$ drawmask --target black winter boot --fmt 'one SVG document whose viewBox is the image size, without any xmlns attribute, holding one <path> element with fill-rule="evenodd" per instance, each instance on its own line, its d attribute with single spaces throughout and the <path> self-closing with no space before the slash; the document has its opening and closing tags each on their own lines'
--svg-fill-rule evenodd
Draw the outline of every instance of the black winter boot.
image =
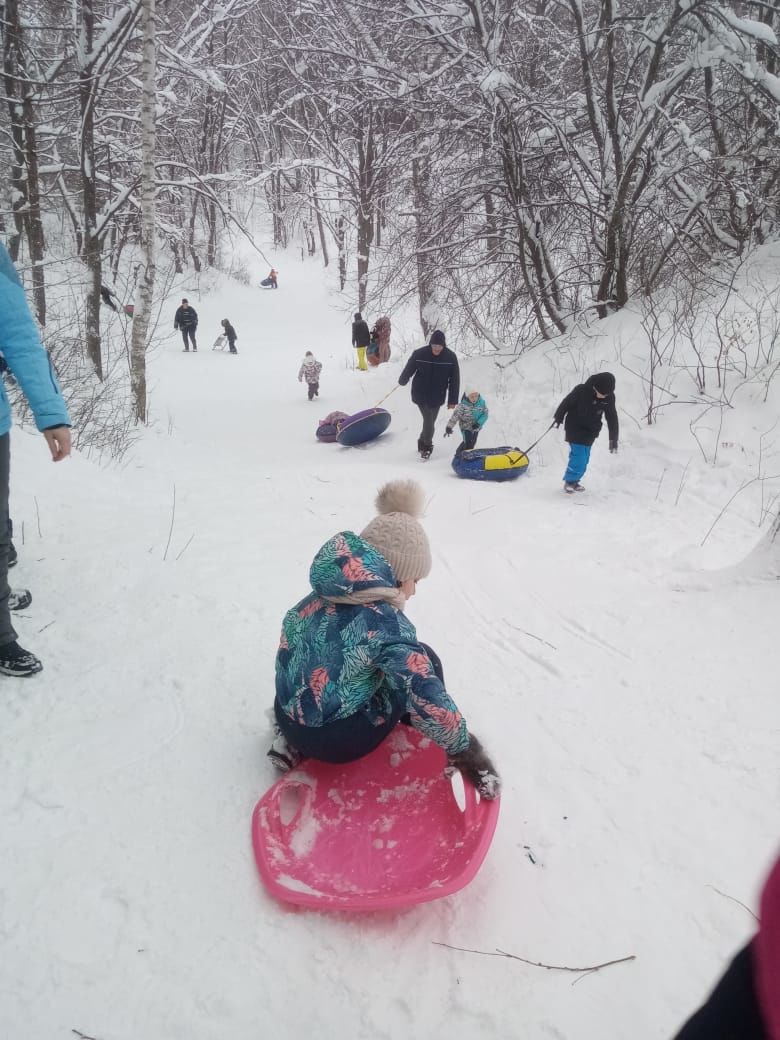
<svg viewBox="0 0 780 1040">
<path fill-rule="evenodd" d="M 16 677 L 27 677 L 42 671 L 42 663 L 34 654 L 21 648 L 18 643 L 15 641 L 0 647 L 0 674 Z"/>
</svg>

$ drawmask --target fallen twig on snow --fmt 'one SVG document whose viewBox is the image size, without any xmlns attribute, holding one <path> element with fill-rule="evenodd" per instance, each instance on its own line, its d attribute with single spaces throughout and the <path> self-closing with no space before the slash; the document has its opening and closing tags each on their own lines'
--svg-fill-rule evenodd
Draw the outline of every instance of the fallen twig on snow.
<svg viewBox="0 0 780 1040">
<path fill-rule="evenodd" d="M 82 1040 L 97 1040 L 97 1038 L 87 1035 L 75 1028 L 70 1031 Z"/>
<path fill-rule="evenodd" d="M 714 885 L 707 885 L 714 891 L 725 898 L 736 903 L 750 914 L 757 923 L 759 922 L 758 916 L 744 903 L 738 899 L 722 891 Z"/>
<path fill-rule="evenodd" d="M 544 639 L 532 633 L 517 626 L 505 619 L 505 623 L 517 631 L 530 637 L 533 638 L 554 650 L 558 650 L 556 646 Z"/>
<path fill-rule="evenodd" d="M 188 540 L 184 546 L 174 559 L 178 561 L 192 542 L 195 536 L 193 531 L 193 533 Z"/>
<path fill-rule="evenodd" d="M 528 965 L 550 970 L 560 971 L 580 974 L 596 972 L 610 966 L 635 960 L 637 955 L 631 955 L 590 966 L 576 967 L 549 964 L 541 962 L 536 962 L 499 949 L 495 951 L 487 951 L 463 948 L 436 941 L 432 941 L 437 945 L 455 951 L 495 957 L 502 957 L 519 961 Z"/>
<path fill-rule="evenodd" d="M 171 517 L 169 533 L 163 557 L 164 562 L 167 558 L 169 549 L 175 520 L 176 498 L 176 486 L 174 482 L 173 487 L 173 496 Z"/>
</svg>

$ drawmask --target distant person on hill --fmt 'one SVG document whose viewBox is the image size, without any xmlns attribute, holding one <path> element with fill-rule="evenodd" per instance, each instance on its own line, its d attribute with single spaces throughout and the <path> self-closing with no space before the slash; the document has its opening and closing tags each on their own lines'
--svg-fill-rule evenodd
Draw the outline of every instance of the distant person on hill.
<svg viewBox="0 0 780 1040">
<path fill-rule="evenodd" d="M 360 312 L 355 312 L 352 327 L 352 345 L 357 350 L 358 369 L 362 371 L 367 371 L 366 353 L 371 341 L 371 336 L 368 325 Z"/>
<path fill-rule="evenodd" d="M 489 756 L 472 732 L 445 687 L 441 663 L 433 649 L 418 641 L 415 629 L 404 612 L 406 603 L 432 568 L 431 547 L 419 519 L 424 503 L 423 489 L 413 481 L 395 481 L 383 486 L 375 500 L 378 513 L 358 535 L 351 531 L 338 532 L 316 553 L 309 573 L 311 591 L 285 615 L 276 662 L 276 739 L 267 755 L 281 771 L 294 768 L 304 756 L 331 763 L 351 762 L 373 751 L 400 724 L 410 725 L 444 749 L 451 765 L 469 778 L 483 798 L 495 798 L 501 783 Z"/>
<path fill-rule="evenodd" d="M 227 318 L 220 321 L 224 331 L 224 334 L 228 342 L 230 354 L 238 354 L 235 345 L 237 339 L 237 334 L 235 329 Z"/>
<path fill-rule="evenodd" d="M 486 403 L 478 391 L 474 389 L 468 389 L 464 394 L 460 402 L 451 415 L 445 430 L 445 437 L 451 435 L 455 425 L 459 423 L 462 439 L 456 450 L 455 454 L 460 455 L 463 451 L 475 448 L 479 432 L 486 422 L 489 414 Z"/>
<path fill-rule="evenodd" d="M 616 454 L 618 447 L 619 426 L 614 392 L 616 384 L 614 375 L 608 371 L 589 377 L 586 382 L 575 387 L 561 402 L 554 415 L 554 423 L 557 428 L 564 423 L 565 437 L 570 446 L 568 465 L 563 478 L 566 493 L 580 492 L 586 490 L 580 481 L 587 468 L 592 446 L 602 427 L 602 418 L 606 418 L 609 434 L 609 451 Z"/>
<path fill-rule="evenodd" d="M 299 383 L 305 379 L 308 390 L 308 398 L 310 401 L 319 395 L 319 379 L 322 368 L 322 364 L 315 358 L 311 351 L 307 351 L 305 355 L 299 370 L 298 377 Z"/>
<path fill-rule="evenodd" d="M 267 277 L 261 281 L 260 285 L 263 287 L 270 287 L 274 289 L 278 288 L 278 278 L 277 271 L 272 268 Z"/>
<path fill-rule="evenodd" d="M 674 1040 L 780 1040 L 780 859 L 778 859 L 766 883 L 761 898 L 760 923 L 756 936 L 736 956 L 704 1004 L 689 1020 Z"/>
<path fill-rule="evenodd" d="M 6 249 L 0 244 L 0 345 L 7 364 L 30 404 L 38 429 L 43 433 L 53 460 L 57 462 L 68 456 L 71 450 L 70 419 L 49 358 L 42 345 L 38 329 L 27 304 L 23 288 Z M 4 385 L 0 379 L 0 674 L 21 677 L 33 675 L 42 669 L 42 663 L 35 655 L 19 646 L 16 633 L 10 621 L 9 609 L 23 609 L 31 603 L 31 594 L 26 590 L 10 591 L 7 580 L 11 531 L 8 514 L 11 412 Z"/>
<path fill-rule="evenodd" d="M 454 352 L 447 347 L 444 332 L 437 330 L 432 333 L 428 345 L 414 351 L 399 378 L 399 384 L 405 386 L 412 378 L 411 395 L 412 401 L 419 407 L 423 420 L 422 430 L 418 440 L 418 452 L 423 459 L 429 459 L 432 453 L 435 425 L 440 409 L 446 400 L 449 409 L 454 409 L 458 402 L 460 379 L 458 360 Z"/>
<path fill-rule="evenodd" d="M 391 323 L 388 316 L 381 316 L 375 323 L 370 333 L 369 362 L 375 365 L 379 365 L 389 361 L 391 354 L 390 342 L 391 332 Z"/>
<path fill-rule="evenodd" d="M 107 286 L 103 283 L 100 290 L 101 297 L 104 303 L 110 308 L 118 313 L 118 309 L 114 301 L 116 298 L 116 294 Z"/>
<path fill-rule="evenodd" d="M 175 313 L 174 326 L 174 330 L 181 330 L 184 346 L 184 351 L 189 353 L 189 342 L 191 342 L 193 351 L 197 353 L 196 335 L 198 320 L 198 315 L 194 308 L 190 306 L 187 299 L 183 298 L 180 306 Z"/>
</svg>

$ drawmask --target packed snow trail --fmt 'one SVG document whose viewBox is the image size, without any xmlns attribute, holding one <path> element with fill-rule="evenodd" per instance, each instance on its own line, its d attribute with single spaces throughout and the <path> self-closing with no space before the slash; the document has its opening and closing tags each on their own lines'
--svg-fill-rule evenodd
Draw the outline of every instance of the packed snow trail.
<svg viewBox="0 0 780 1040">
<path fill-rule="evenodd" d="M 751 906 L 777 840 L 778 745 L 776 587 L 743 584 L 711 589 L 702 568 L 733 563 L 757 540 L 756 520 L 740 507 L 728 512 L 701 550 L 698 545 L 728 494 L 730 472 L 686 470 L 691 447 L 672 430 L 643 430 L 625 420 L 619 456 L 609 457 L 604 433 L 594 448 L 586 495 L 564 498 L 560 481 L 567 451 L 555 431 L 532 454 L 529 475 L 503 486 L 457 480 L 440 416 L 433 458 L 421 467 L 414 452 L 420 420 L 405 388 L 386 400 L 394 419 L 386 436 L 359 451 L 315 442 L 316 421 L 336 407 L 350 413 L 377 403 L 397 382 L 402 349 L 421 345 L 412 324 L 394 323 L 392 363 L 362 374 L 353 370 L 351 302 L 330 294 L 316 264 L 280 261 L 280 288 L 271 292 L 224 282 L 207 292 L 185 282 L 169 302 L 170 321 L 150 355 L 151 425 L 121 466 L 102 468 L 82 456 L 52 468 L 38 434 L 14 431 L 12 497 L 21 559 L 12 579 L 33 589 L 34 603 L 19 622 L 20 638 L 45 661 L 36 680 L 3 680 L 0 704 L 0 820 L 5 844 L 0 870 L 0 1015 L 8 1033 L 43 1040 L 83 1033 L 105 1040 L 255 1040 L 262 1035 L 376 1038 L 663 1038 L 671 1035 L 755 924 L 735 898 Z M 423 480 L 430 497 L 425 523 L 434 553 L 434 570 L 408 608 L 419 632 L 442 655 L 449 689 L 502 770 L 505 790 L 497 835 L 482 872 L 465 892 L 404 914 L 355 916 L 289 912 L 266 896 L 254 871 L 249 832 L 253 804 L 274 778 L 265 756 L 276 644 L 283 611 L 305 593 L 311 555 L 337 529 L 365 525 L 379 484 L 398 475 Z M 563 393 L 578 380 L 552 353 L 539 353 L 503 370 L 488 360 L 463 360 L 464 381 L 480 388 L 492 412 L 479 445 L 526 444 L 542 433 Z M 550 964 L 589 964 L 636 955 L 573 986 L 569 975 L 438 947 L 434 941 L 489 952 L 497 948 Z M 184 294 L 199 312 L 198 354 L 184 354 L 172 314 Z M 310 403 L 295 376 L 306 348 L 323 363 L 320 398 Z M 238 330 L 237 357 L 210 349 L 226 316 Z M 618 404 L 637 412 L 629 382 L 616 363 Z M 591 370 L 607 368 L 603 341 Z"/>
</svg>

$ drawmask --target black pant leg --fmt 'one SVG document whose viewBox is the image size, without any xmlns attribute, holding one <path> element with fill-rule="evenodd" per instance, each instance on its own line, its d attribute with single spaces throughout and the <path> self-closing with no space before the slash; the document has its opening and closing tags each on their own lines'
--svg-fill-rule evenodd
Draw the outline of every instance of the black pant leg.
<svg viewBox="0 0 780 1040">
<path fill-rule="evenodd" d="M 435 428 L 435 424 L 440 410 L 440 406 L 418 405 L 423 419 L 423 425 L 419 440 L 423 447 L 430 450 L 433 446 L 433 439 Z"/>
<path fill-rule="evenodd" d="M 10 434 L 0 435 L 0 647 L 16 641 L 17 635 L 11 623 L 8 601 L 10 591 L 8 583 L 8 553 L 10 545 L 10 528 L 8 510 L 10 467 Z"/>
<path fill-rule="evenodd" d="M 754 985 L 753 950 L 750 944 L 739 952 L 717 984 L 706 1002 L 688 1021 L 677 1035 L 674 1040 L 769 1040 L 762 1018 Z"/>
</svg>

